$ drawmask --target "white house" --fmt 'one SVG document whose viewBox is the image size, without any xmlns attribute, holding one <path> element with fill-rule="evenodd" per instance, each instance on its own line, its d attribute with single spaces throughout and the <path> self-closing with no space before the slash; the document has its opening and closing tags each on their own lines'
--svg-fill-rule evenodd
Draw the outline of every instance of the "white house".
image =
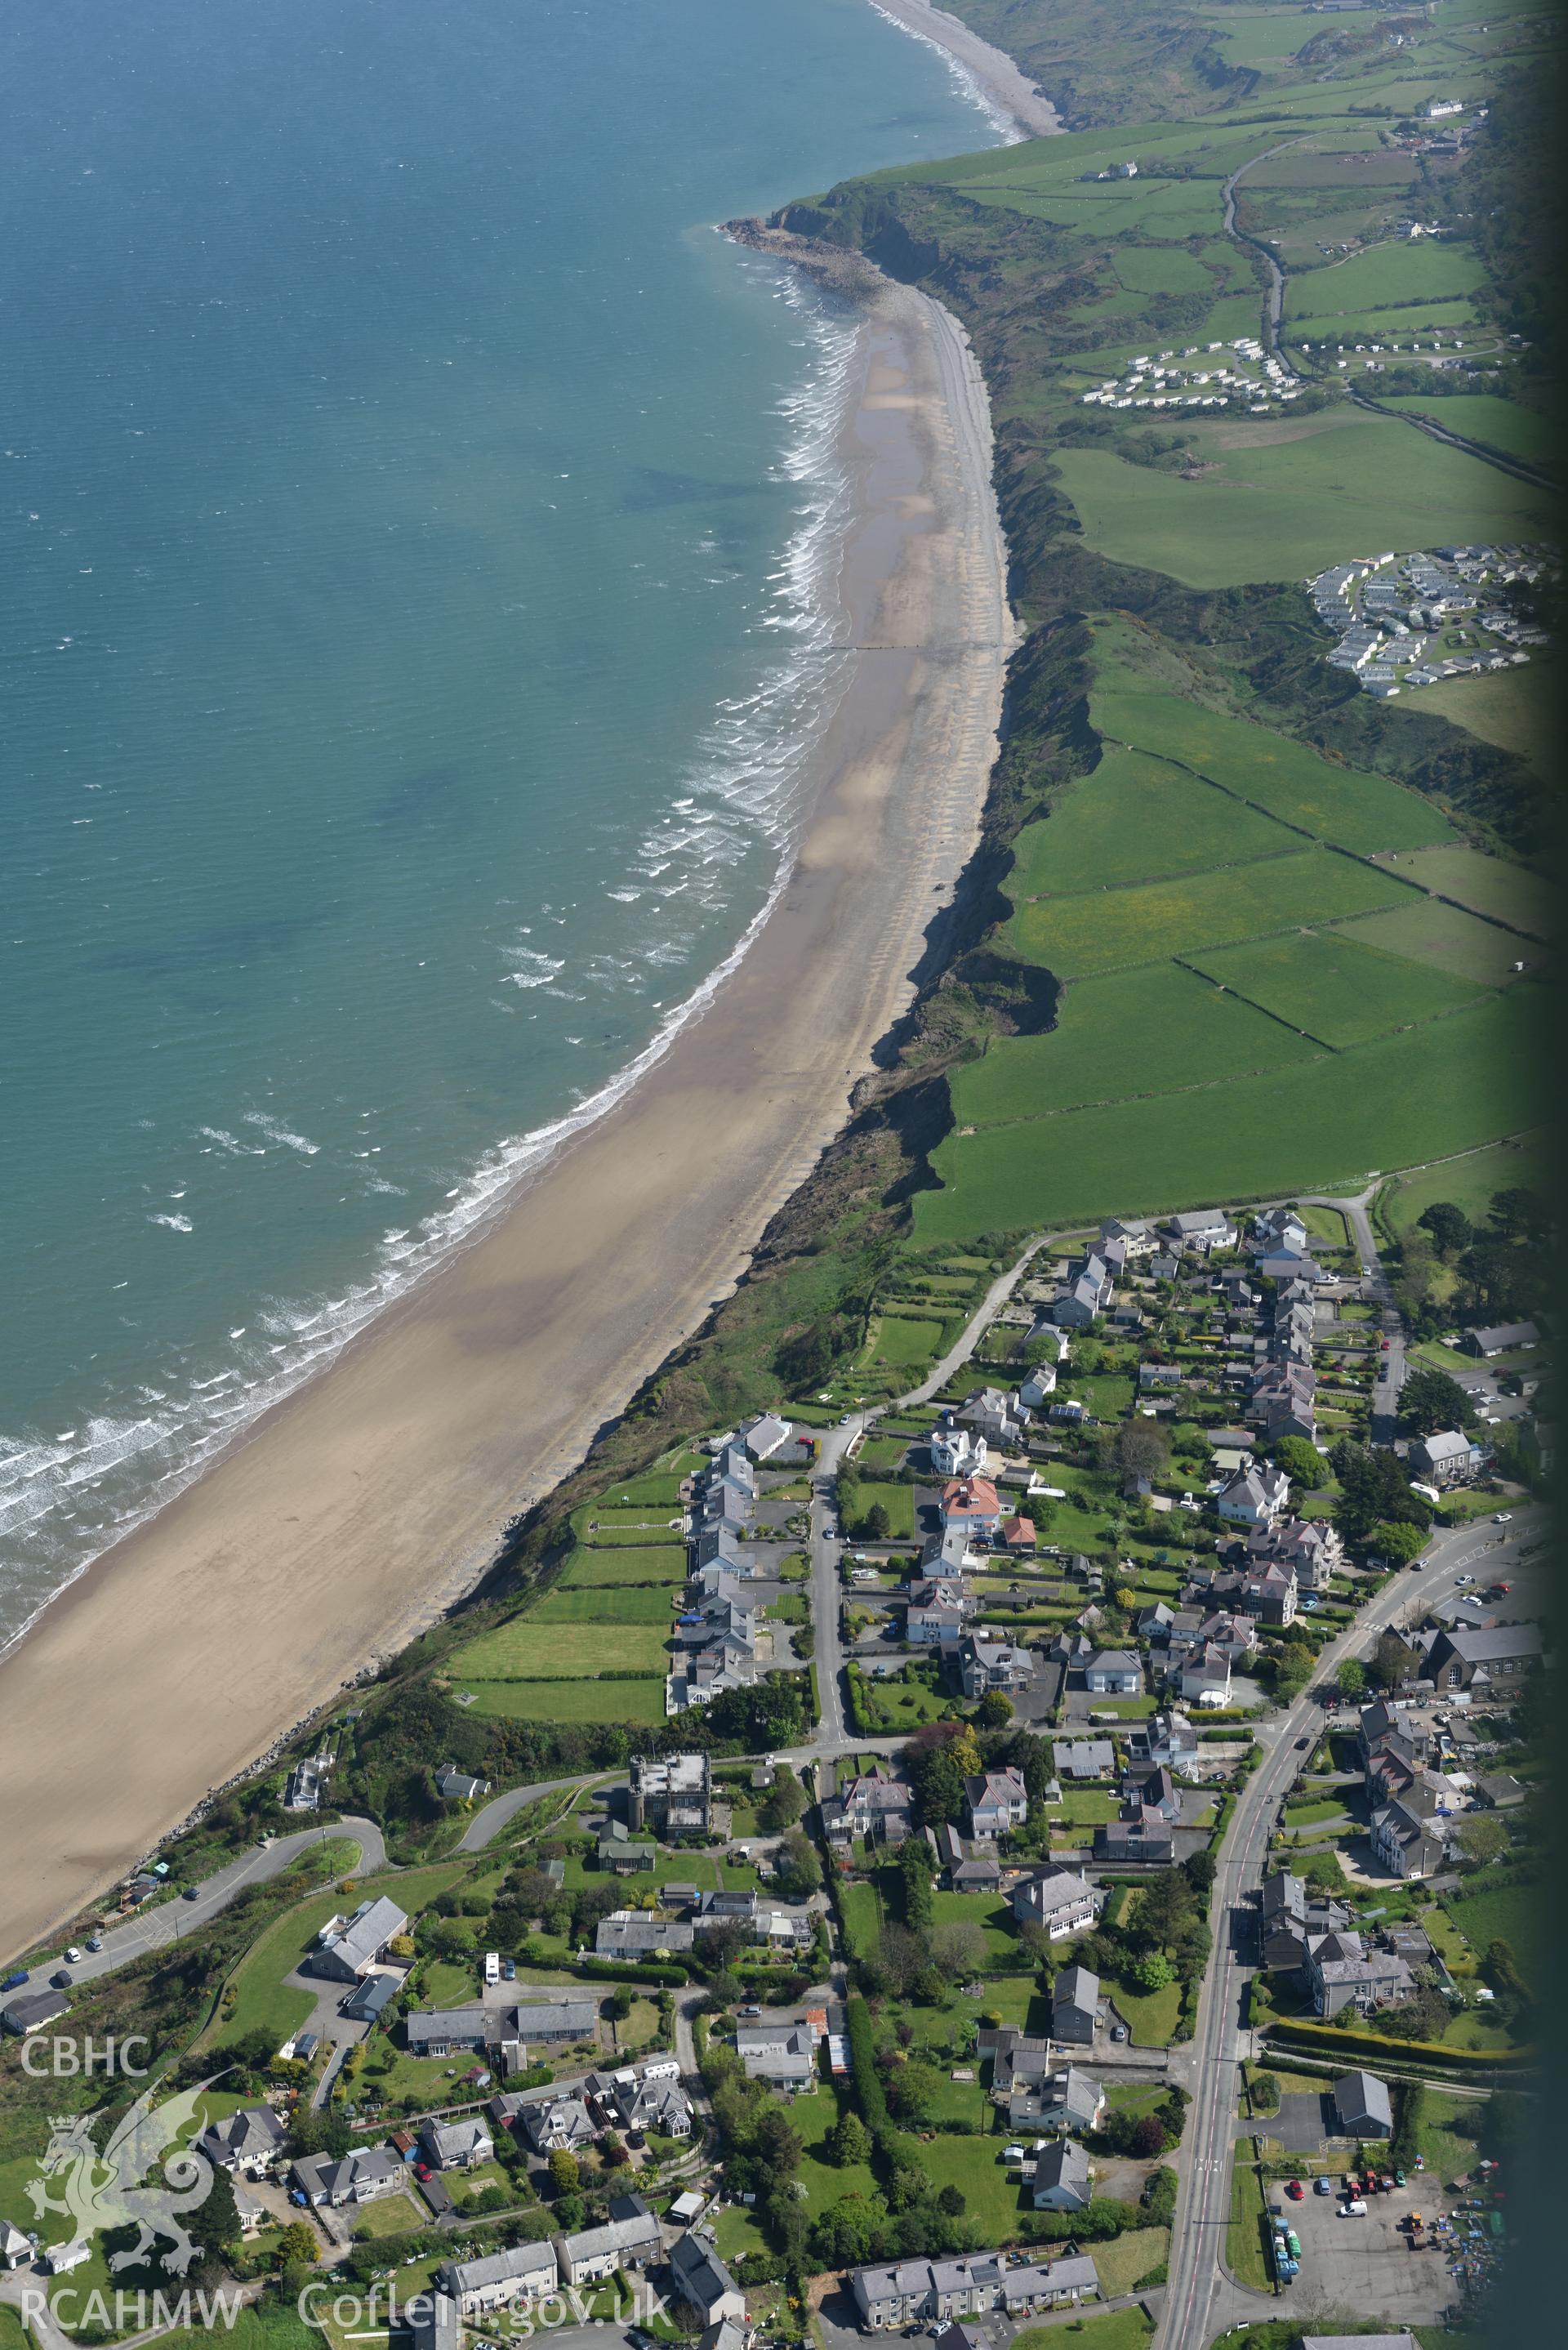
<svg viewBox="0 0 1568 2350">
<path fill-rule="evenodd" d="M 1289 1501 L 1290 1482 L 1288 1475 L 1271 1462 L 1251 1463 L 1232 1474 L 1216 1500 L 1217 1513 L 1228 1522 L 1255 1526 L 1272 1525 L 1283 1514 Z"/>
</svg>

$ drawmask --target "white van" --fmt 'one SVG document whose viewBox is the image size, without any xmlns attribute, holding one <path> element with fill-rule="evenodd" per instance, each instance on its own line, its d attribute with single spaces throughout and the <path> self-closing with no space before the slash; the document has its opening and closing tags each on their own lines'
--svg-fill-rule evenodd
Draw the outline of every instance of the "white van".
<svg viewBox="0 0 1568 2350">
<path fill-rule="evenodd" d="M 483 1957 L 483 1981 L 486 1988 L 495 1986 L 500 1981 L 501 1967 L 499 1953 L 488 1950 Z"/>
</svg>

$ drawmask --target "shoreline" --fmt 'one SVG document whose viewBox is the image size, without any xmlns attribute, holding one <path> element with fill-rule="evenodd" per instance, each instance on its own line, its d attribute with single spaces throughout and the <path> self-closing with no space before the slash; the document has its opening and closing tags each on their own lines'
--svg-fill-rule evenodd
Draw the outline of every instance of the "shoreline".
<svg viewBox="0 0 1568 2350">
<path fill-rule="evenodd" d="M 1063 127 L 1055 109 L 1009 55 L 985 41 L 958 18 L 927 0 L 868 0 L 870 5 L 912 36 L 941 50 L 976 84 L 986 102 L 1014 125 L 1022 139 L 1058 134 Z"/>
<path fill-rule="evenodd" d="M 857 484 L 838 574 L 855 667 L 821 743 L 814 799 L 792 861 L 746 951 L 638 1084 L 524 1180 L 505 1208 L 300 1388 L 263 1415 L 206 1471 L 67 1586 L 0 1662 L 1 1864 L 24 1892 L 9 1904 L 3 1948 L 26 1950 L 75 1916 L 109 1882 L 365 1669 L 407 1645 L 483 1576 L 504 1524 L 576 1467 L 602 1427 L 742 1274 L 757 1237 L 846 1121 L 853 1090 L 915 991 L 911 972 L 973 847 L 995 750 L 1005 666 L 1015 639 L 992 479 L 990 405 L 961 328 L 928 297 L 864 272 L 855 396 L 840 440 Z"/>
</svg>

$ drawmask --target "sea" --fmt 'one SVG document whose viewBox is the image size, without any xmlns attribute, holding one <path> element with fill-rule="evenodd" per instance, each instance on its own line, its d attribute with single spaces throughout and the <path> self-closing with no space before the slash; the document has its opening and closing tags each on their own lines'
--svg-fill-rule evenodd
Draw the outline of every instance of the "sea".
<svg viewBox="0 0 1568 2350">
<path fill-rule="evenodd" d="M 857 0 L 17 0 L 5 20 L 0 277 L 0 1645 L 102 1550 L 471 1232 L 563 1136 L 618 1097 L 743 948 L 779 886 L 813 747 L 846 679 L 835 579 L 847 500 L 835 454 L 856 324 L 846 310 L 711 226 L 885 164 L 1000 144 L 1009 131 L 944 55 Z"/>
</svg>

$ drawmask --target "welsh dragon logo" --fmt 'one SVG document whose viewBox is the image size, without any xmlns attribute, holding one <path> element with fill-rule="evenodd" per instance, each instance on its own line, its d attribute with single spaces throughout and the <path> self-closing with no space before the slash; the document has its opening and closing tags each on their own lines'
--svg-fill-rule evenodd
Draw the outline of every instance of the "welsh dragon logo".
<svg viewBox="0 0 1568 2350">
<path fill-rule="evenodd" d="M 198 2114 L 209 2080 L 154 2108 L 152 2087 L 143 2093 L 115 2126 L 101 2155 L 94 2146 L 92 2116 L 51 2116 L 49 2140 L 39 2165 L 42 2177 L 28 2183 L 26 2191 L 41 2224 L 48 2214 L 65 2215 L 73 2222 L 73 2243 L 107 2230 L 135 2224 L 140 2233 L 135 2245 L 110 2257 L 111 2272 L 145 2262 L 161 2240 L 169 2242 L 160 2265 L 175 2275 L 183 2275 L 201 2251 L 181 2216 L 200 2208 L 212 2189 L 213 2168 L 204 2154 L 177 2143 Z"/>
</svg>

